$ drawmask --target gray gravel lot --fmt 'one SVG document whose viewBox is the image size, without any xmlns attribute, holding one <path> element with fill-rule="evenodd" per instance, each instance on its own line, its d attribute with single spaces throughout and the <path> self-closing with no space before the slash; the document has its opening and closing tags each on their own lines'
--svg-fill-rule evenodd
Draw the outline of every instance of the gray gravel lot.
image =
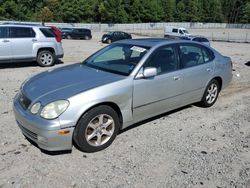
<svg viewBox="0 0 250 188">
<path fill-rule="evenodd" d="M 231 85 L 221 93 L 217 103 L 211 108 L 202 108 L 192 105 L 157 117 L 144 122 L 119 134 L 111 146 L 105 150 L 97 153 L 83 153 L 74 148 L 71 153 L 65 153 L 57 155 L 49 155 L 44 153 L 24 139 L 15 121 L 12 109 L 12 101 L 22 82 L 28 77 L 48 69 L 39 67 L 33 63 L 5 64 L 0 66 L 0 187 L 110 187 L 204 187 L 225 188 L 232 187 L 246 188 L 250 186 L 250 65 L 250 44 L 236 43 L 212 42 L 212 46 L 223 54 L 229 56 L 233 59 L 234 70 L 234 77 Z M 99 42 L 101 33 L 93 33 L 95 37 L 91 41 L 77 40 L 63 40 L 65 54 L 62 64 L 58 64 L 52 68 L 63 66 L 81 61 L 92 53 L 104 46 Z"/>
</svg>

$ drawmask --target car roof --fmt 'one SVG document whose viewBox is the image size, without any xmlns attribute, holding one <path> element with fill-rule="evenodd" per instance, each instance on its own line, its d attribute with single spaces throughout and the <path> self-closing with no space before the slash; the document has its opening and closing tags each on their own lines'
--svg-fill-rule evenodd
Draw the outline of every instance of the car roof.
<svg viewBox="0 0 250 188">
<path fill-rule="evenodd" d="M 142 39 L 132 39 L 122 40 L 115 43 L 118 43 L 129 44 L 143 46 L 151 47 L 161 44 L 170 44 L 174 42 L 172 41 L 178 41 L 173 39 L 157 38 L 144 38 Z"/>
<path fill-rule="evenodd" d="M 174 39 L 158 38 L 144 38 L 142 39 L 131 39 L 123 40 L 115 42 L 116 43 L 123 44 L 127 44 L 141 46 L 150 47 L 157 46 L 173 44 L 182 43 L 191 43 L 200 45 L 204 46 L 199 42 L 187 40 Z"/>
<path fill-rule="evenodd" d="M 20 24 L 6 23 L 2 23 L 1 25 L 0 23 L 0 28 L 2 25 L 2 27 L 6 26 L 4 27 L 25 27 L 29 28 L 33 27 L 42 28 L 51 28 L 49 26 L 45 26 L 37 24 Z"/>
</svg>

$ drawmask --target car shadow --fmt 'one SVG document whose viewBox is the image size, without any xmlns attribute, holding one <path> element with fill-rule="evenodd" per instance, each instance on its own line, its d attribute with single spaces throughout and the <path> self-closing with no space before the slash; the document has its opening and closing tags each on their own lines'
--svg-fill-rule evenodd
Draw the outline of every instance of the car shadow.
<svg viewBox="0 0 250 188">
<path fill-rule="evenodd" d="M 169 112 L 164 113 L 148 119 L 142 121 L 134 124 L 120 131 L 118 134 L 121 134 L 128 131 L 133 129 L 144 124 L 148 123 L 160 118 L 165 117 L 180 111 L 190 108 L 196 104 L 191 104 L 193 105 L 188 105 L 171 111 Z M 42 153 L 52 156 L 60 155 L 71 154 L 72 152 L 72 150 L 53 151 L 49 151 L 41 149 L 37 144 L 37 143 L 30 139 L 24 135 L 27 141 L 31 143 L 31 144 L 39 149 Z M 73 146 L 80 151 L 81 151 L 81 149 L 73 142 Z M 83 152 L 86 153 L 88 152 Z"/>
<path fill-rule="evenodd" d="M 250 61 L 249 61 L 245 63 L 246 66 L 250 66 Z"/>
<path fill-rule="evenodd" d="M 4 63 L 0 63 L 0 69 L 5 69 L 14 68 L 18 68 L 33 67 L 38 67 L 40 66 L 36 63 L 38 62 L 32 61 L 34 62 L 18 62 Z M 64 62 L 60 60 L 57 60 L 55 63 L 55 65 L 62 64 L 64 64 Z"/>
<path fill-rule="evenodd" d="M 153 121 L 159 119 L 163 117 L 165 117 L 180 111 L 190 108 L 195 105 L 197 104 L 192 104 L 194 105 L 188 105 L 174 110 L 158 115 L 148 119 L 142 121 L 129 126 L 129 127 L 126 128 L 122 130 L 120 130 L 119 134 L 121 134 L 137 127 L 142 125 Z"/>
</svg>

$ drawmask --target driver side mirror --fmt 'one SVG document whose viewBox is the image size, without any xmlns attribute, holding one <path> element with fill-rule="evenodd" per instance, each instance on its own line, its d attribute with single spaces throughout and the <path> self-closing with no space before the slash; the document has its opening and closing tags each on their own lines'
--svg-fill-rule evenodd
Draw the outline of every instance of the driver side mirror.
<svg viewBox="0 0 250 188">
<path fill-rule="evenodd" d="M 154 67 L 148 67 L 144 69 L 143 72 L 139 73 L 136 77 L 136 79 L 149 78 L 153 77 L 157 75 L 157 69 Z"/>
</svg>

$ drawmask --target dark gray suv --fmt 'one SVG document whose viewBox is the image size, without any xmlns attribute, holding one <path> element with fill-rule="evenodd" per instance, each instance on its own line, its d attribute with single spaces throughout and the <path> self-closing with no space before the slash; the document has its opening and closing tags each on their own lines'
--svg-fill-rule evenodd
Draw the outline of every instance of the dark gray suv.
<svg viewBox="0 0 250 188">
<path fill-rule="evenodd" d="M 45 67 L 54 65 L 55 61 L 59 58 L 62 58 L 64 54 L 61 42 L 61 37 L 56 34 L 51 27 L 46 27 L 38 25 L 29 25 L 7 24 L 2 24 L 0 27 L 0 63 L 19 62 L 36 61 L 41 66 Z"/>
</svg>

